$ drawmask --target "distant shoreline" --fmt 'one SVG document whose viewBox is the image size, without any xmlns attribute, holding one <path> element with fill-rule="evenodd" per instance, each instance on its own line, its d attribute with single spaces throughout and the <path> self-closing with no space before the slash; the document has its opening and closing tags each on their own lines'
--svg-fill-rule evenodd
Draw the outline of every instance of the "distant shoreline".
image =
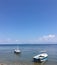
<svg viewBox="0 0 57 65">
<path fill-rule="evenodd" d="M 57 44 L 0 44 L 0 46 L 18 46 L 16 45 L 22 46 L 27 45 L 29 46 L 34 45 L 32 46 L 36 45 L 34 46 L 41 45 L 57 45 Z"/>
</svg>

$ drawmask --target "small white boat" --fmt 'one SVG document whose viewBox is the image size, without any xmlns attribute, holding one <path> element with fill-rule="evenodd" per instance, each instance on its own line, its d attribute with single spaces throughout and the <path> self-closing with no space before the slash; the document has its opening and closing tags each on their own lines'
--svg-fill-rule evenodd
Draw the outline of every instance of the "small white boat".
<svg viewBox="0 0 57 65">
<path fill-rule="evenodd" d="M 48 51 L 44 50 L 39 52 L 43 53 L 46 53 Z"/>
<path fill-rule="evenodd" d="M 14 52 L 14 53 L 18 53 L 17 54 L 21 52 L 19 49 L 15 49 Z"/>
<path fill-rule="evenodd" d="M 36 62 L 42 62 L 47 60 L 48 58 L 47 59 L 48 55 L 47 53 L 43 53 L 38 55 L 37 55 L 33 57 L 35 63 Z"/>
<path fill-rule="evenodd" d="M 14 53 L 18 54 L 21 53 L 20 49 L 18 48 L 14 50 Z"/>
</svg>

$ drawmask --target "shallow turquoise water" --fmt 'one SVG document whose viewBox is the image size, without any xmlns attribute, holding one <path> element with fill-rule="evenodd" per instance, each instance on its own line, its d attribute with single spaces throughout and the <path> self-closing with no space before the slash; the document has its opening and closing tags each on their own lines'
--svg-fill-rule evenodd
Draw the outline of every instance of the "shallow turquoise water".
<svg viewBox="0 0 57 65">
<path fill-rule="evenodd" d="M 21 51 L 21 54 L 18 54 L 18 55 L 14 54 L 14 50 L 17 47 L 17 45 L 0 45 L 0 63 L 5 63 L 9 65 L 10 64 L 14 65 L 14 63 L 16 63 L 16 65 L 18 65 L 19 64 L 20 65 L 21 64 L 21 65 L 57 65 L 57 45 L 55 45 L 53 44 L 53 45 L 51 44 L 51 45 L 47 44 L 46 45 L 44 44 L 43 45 L 39 45 L 39 44 L 38 45 L 35 44 L 35 45 L 34 44 L 31 44 L 31 45 L 18 45 L 19 48 L 20 48 Z M 33 56 L 34 56 L 40 53 L 40 51 L 42 51 L 42 50 L 47 50 L 47 52 L 49 56 L 48 56 L 48 61 L 45 62 L 44 63 L 35 63 L 33 62 Z M 19 63 L 20 63 L 20 64 Z"/>
</svg>

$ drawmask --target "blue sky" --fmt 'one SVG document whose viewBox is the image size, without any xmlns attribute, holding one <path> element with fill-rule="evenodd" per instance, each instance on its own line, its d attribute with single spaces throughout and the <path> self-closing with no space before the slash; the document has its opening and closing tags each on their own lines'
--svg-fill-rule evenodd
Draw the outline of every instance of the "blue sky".
<svg viewBox="0 0 57 65">
<path fill-rule="evenodd" d="M 39 42 L 40 37 L 42 40 L 41 41 L 41 42 L 45 41 L 45 42 L 57 42 L 56 39 L 57 41 L 57 36 L 56 38 L 57 34 L 57 0 L 0 0 L 0 42 L 6 43 L 7 42 L 12 42 L 12 41 L 16 42 L 16 41 L 24 43 L 22 42 L 30 43 L 30 42 L 34 43 L 32 42 L 36 43 L 35 42 L 39 43 L 40 41 Z M 49 38 L 48 41 L 44 40 L 43 39 L 44 38 Z M 51 41 L 50 40 L 51 36 L 52 37 Z M 52 41 L 53 40 L 55 41 Z"/>
</svg>

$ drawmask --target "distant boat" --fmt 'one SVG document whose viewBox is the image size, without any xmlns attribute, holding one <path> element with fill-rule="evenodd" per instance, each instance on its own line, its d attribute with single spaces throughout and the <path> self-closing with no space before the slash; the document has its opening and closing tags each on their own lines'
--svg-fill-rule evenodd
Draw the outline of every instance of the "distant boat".
<svg viewBox="0 0 57 65">
<path fill-rule="evenodd" d="M 14 50 L 14 53 L 18 54 L 22 52 L 20 50 L 17 46 L 17 49 Z"/>
<path fill-rule="evenodd" d="M 39 52 L 43 53 L 48 52 L 45 50 Z"/>
<path fill-rule="evenodd" d="M 47 60 L 48 56 L 48 54 L 47 53 L 44 53 L 37 55 L 33 57 L 35 63 L 36 62 L 42 62 Z"/>
</svg>

